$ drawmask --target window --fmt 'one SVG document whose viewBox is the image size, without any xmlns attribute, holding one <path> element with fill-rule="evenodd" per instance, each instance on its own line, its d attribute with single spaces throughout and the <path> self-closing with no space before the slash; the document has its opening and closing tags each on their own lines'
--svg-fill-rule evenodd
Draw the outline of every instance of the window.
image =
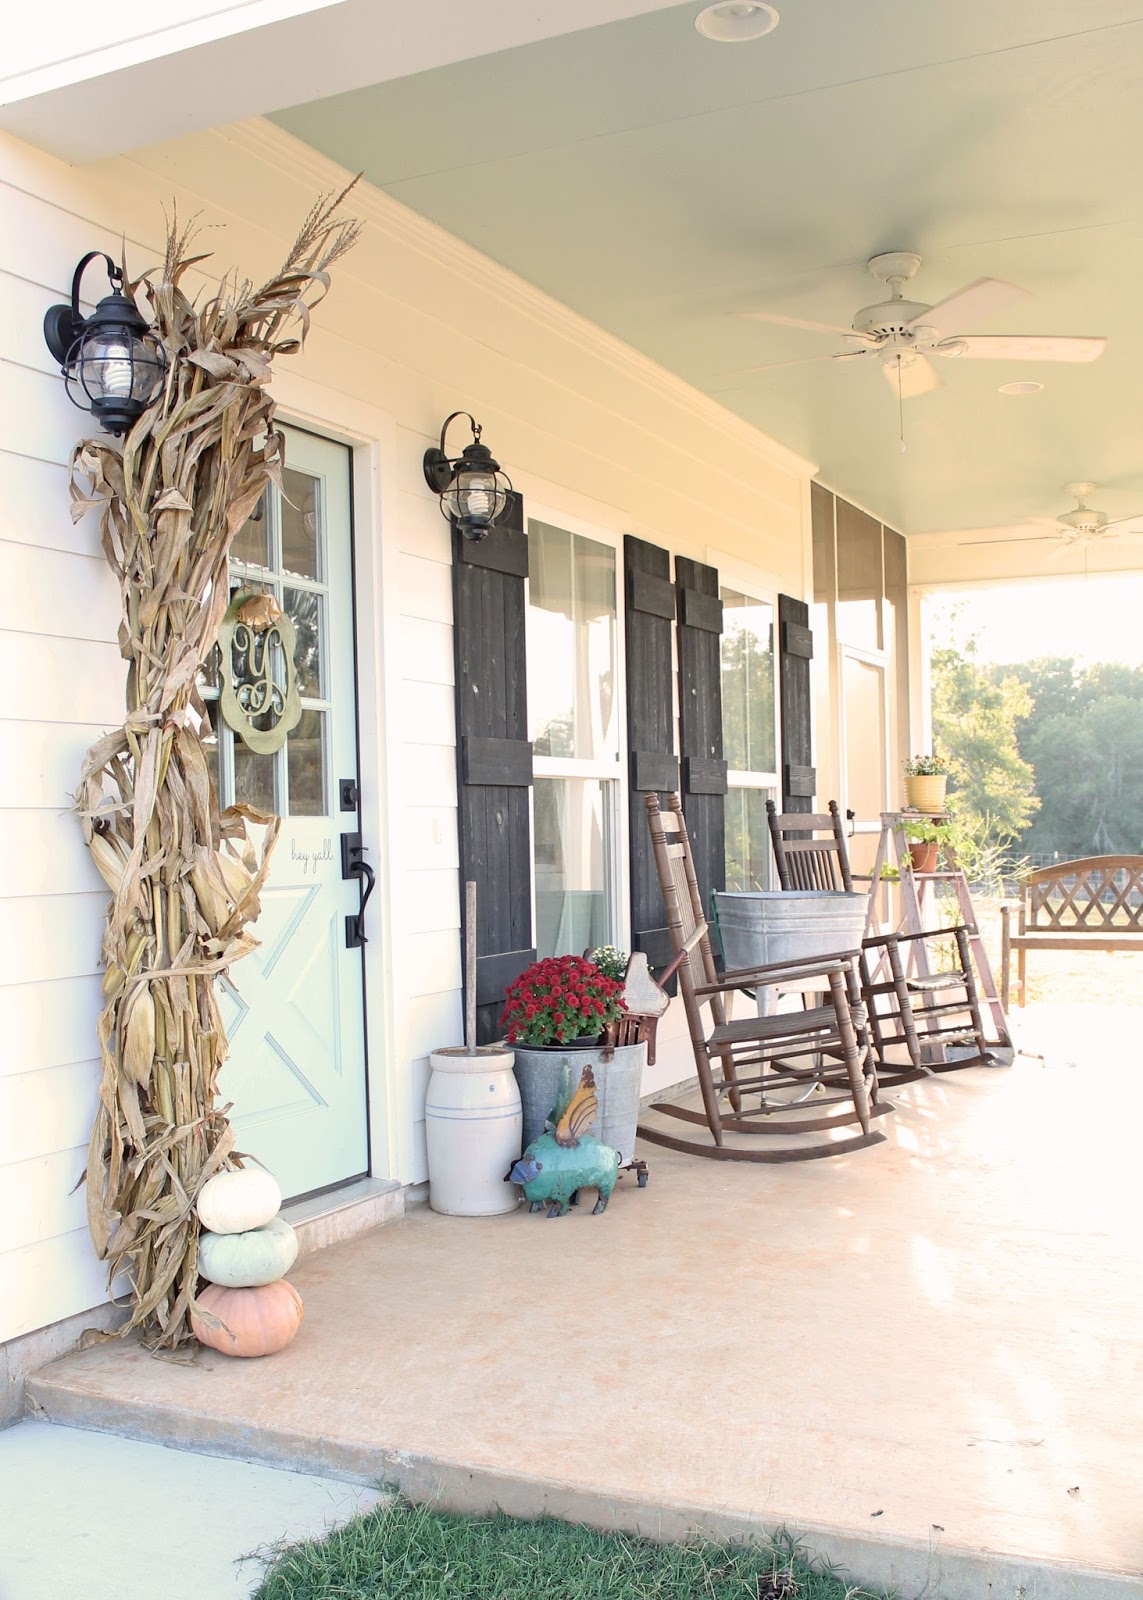
<svg viewBox="0 0 1143 1600">
<path fill-rule="evenodd" d="M 616 554 L 612 547 L 540 521 L 529 520 L 529 596 L 527 618 L 527 686 L 530 734 L 534 754 L 533 829 L 536 946 L 539 957 L 578 952 L 616 938 L 616 856 L 619 740 Z"/>
<path fill-rule="evenodd" d="M 724 754 L 728 768 L 728 793 L 726 799 L 726 883 L 729 891 L 760 890 L 771 886 L 771 854 L 764 802 L 778 792 L 774 630 L 775 612 L 772 604 L 732 589 L 722 588 L 724 627 L 721 650 L 721 674 Z"/>
</svg>

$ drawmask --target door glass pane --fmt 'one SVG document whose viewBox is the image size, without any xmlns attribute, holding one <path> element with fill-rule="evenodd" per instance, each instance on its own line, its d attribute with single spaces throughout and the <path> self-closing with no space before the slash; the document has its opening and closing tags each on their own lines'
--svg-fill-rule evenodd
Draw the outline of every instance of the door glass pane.
<svg viewBox="0 0 1143 1600">
<path fill-rule="evenodd" d="M 772 605 L 732 590 L 723 589 L 724 629 L 721 645 L 724 755 L 731 770 L 769 773 L 775 770 L 775 707 L 774 614 Z"/>
<path fill-rule="evenodd" d="M 299 693 L 303 698 L 324 698 L 323 645 L 323 601 L 320 593 L 286 587 L 283 591 L 283 607 L 293 621 L 296 632 L 296 644 L 294 661 Z"/>
<path fill-rule="evenodd" d="M 537 954 L 541 958 L 557 954 L 581 954 L 585 950 L 609 941 L 611 933 L 609 911 L 610 812 L 613 784 L 594 779 L 536 778 L 534 784 L 536 927 Z"/>
<path fill-rule="evenodd" d="M 277 813 L 279 809 L 275 769 L 277 756 L 270 754 L 260 754 L 251 750 L 238 738 L 233 738 L 234 799 L 270 813 Z"/>
<path fill-rule="evenodd" d="M 539 521 L 529 522 L 529 605 L 527 621 L 528 697 L 530 732 L 537 755 L 598 760 L 616 750 L 615 662 L 616 648 L 616 566 L 614 549 Z"/>
<path fill-rule="evenodd" d="M 268 541 L 269 519 L 267 512 L 267 498 L 264 494 L 254 512 L 238 532 L 231 546 L 231 561 L 236 564 L 242 564 L 255 567 L 264 567 L 268 562 Z"/>
<path fill-rule="evenodd" d="M 287 759 L 290 814 L 294 816 L 316 816 L 327 814 L 326 751 L 326 714 L 316 710 L 304 710 L 296 728 L 289 734 L 287 742 Z"/>
<path fill-rule="evenodd" d="M 281 501 L 282 572 L 321 580 L 319 528 L 321 515 L 320 498 L 321 480 L 313 476 L 287 467 L 283 473 L 284 494 Z"/>
<path fill-rule="evenodd" d="M 726 795 L 725 820 L 726 888 L 731 891 L 742 892 L 765 890 L 775 886 L 772 880 L 771 849 L 765 806 L 766 800 L 774 798 L 774 790 L 731 788 Z"/>
</svg>

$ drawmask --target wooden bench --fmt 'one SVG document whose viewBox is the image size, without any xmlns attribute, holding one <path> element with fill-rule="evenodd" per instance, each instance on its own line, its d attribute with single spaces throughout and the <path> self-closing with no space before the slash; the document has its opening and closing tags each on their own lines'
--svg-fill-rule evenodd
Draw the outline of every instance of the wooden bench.
<svg viewBox="0 0 1143 1600">
<path fill-rule="evenodd" d="M 1106 856 L 1073 859 L 1030 872 L 1022 879 L 1020 900 L 1002 905 L 1002 1005 L 1008 1008 L 1010 955 L 1015 949 L 1018 957 L 1018 1003 L 1022 1008 L 1026 1002 L 1026 957 L 1029 950 L 1143 951 L 1143 855 Z M 1012 932 L 1012 912 L 1019 909 L 1018 931 Z"/>
</svg>

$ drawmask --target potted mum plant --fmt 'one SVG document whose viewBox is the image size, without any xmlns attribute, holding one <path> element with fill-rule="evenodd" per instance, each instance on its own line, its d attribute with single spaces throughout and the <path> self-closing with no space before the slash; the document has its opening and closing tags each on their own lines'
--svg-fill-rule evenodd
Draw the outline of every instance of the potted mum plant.
<svg viewBox="0 0 1143 1600">
<path fill-rule="evenodd" d="M 939 756 L 919 754 L 906 758 L 902 764 L 905 778 L 906 803 L 909 808 L 932 815 L 938 815 L 944 812 L 948 773 L 948 766 Z"/>
<path fill-rule="evenodd" d="M 611 951 L 617 959 L 609 964 L 571 955 L 551 957 L 533 963 L 508 987 L 501 1021 L 515 1055 L 515 1069 L 523 1111 L 523 1147 L 539 1136 L 558 1097 L 565 1066 L 576 1084 L 585 1065 L 592 1065 L 600 1111 L 590 1131 L 603 1142 L 619 1150 L 621 1165 L 632 1162 L 646 1044 L 616 1045 L 609 1036 L 624 1015 L 623 982 L 603 968 L 624 970 L 626 958 Z"/>
</svg>

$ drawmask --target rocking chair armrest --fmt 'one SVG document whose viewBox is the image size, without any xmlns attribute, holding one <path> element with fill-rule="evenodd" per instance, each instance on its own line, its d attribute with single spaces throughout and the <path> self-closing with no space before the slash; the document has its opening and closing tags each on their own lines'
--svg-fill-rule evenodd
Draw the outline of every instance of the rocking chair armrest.
<svg viewBox="0 0 1143 1600">
<path fill-rule="evenodd" d="M 696 925 L 682 947 L 667 966 L 663 968 L 656 981 L 660 989 L 674 976 L 682 964 L 708 933 L 708 926 L 705 921 Z"/>
<path fill-rule="evenodd" d="M 872 946 L 896 944 L 952 935 L 960 928 L 968 931 L 964 924 L 954 924 L 946 927 L 927 929 L 908 933 L 894 932 L 864 937 L 861 948 L 866 949 Z"/>
<path fill-rule="evenodd" d="M 783 961 L 756 967 L 724 971 L 720 983 L 695 987 L 694 994 L 698 996 L 734 991 L 748 984 L 770 985 L 785 979 L 797 979 L 819 976 L 828 977 L 831 973 L 844 971 L 856 959 L 858 951 L 835 952 L 828 955 Z"/>
</svg>

